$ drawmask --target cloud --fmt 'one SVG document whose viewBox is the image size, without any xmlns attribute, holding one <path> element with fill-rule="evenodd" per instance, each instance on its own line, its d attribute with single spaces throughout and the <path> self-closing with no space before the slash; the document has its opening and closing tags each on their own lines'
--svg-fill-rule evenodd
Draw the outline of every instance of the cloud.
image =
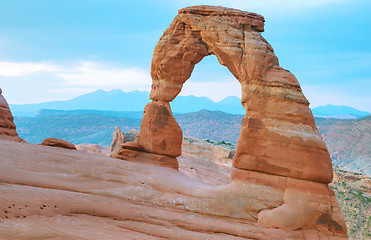
<svg viewBox="0 0 371 240">
<path fill-rule="evenodd" d="M 62 94 L 69 93 L 77 93 L 79 94 L 88 93 L 92 92 L 96 90 L 96 88 L 90 88 L 82 87 L 84 88 L 78 87 L 67 87 L 65 88 L 59 88 L 49 89 L 48 92 L 51 93 L 59 94 L 62 93 Z"/>
<path fill-rule="evenodd" d="M 56 64 L 40 62 L 25 62 L 21 63 L 15 62 L 0 62 L 0 76 L 7 77 L 23 77 L 44 73 L 61 78 L 66 86 L 92 86 L 96 87 L 113 86 L 124 86 L 143 85 L 147 85 L 151 83 L 149 72 L 139 68 L 125 68 L 98 62 L 80 61 L 82 62 L 77 62 L 71 65 Z"/>
<path fill-rule="evenodd" d="M 122 86 L 145 85 L 151 83 L 151 79 L 148 70 L 148 72 L 138 68 L 122 68 L 111 66 L 105 64 L 101 64 L 94 62 L 83 62 L 71 70 L 56 74 L 65 80 L 67 86 L 71 86 L 75 85 L 80 86 L 95 86 L 99 87 L 110 86 Z"/>
<path fill-rule="evenodd" d="M 0 85 L 9 103 L 28 103 L 43 102 L 51 100 L 64 100 L 73 98 L 100 89 L 106 90 L 121 89 L 125 91 L 140 90 L 150 91 L 151 81 L 149 70 L 138 68 L 127 68 L 107 63 L 87 61 L 79 61 L 79 62 L 64 64 L 59 63 L 37 62 L 26 62 L 22 63 L 10 62 L 0 62 Z M 303 91 L 313 107 L 329 104 L 344 105 L 371 112 L 371 109 L 368 103 L 371 102 L 369 78 L 363 79 L 349 79 L 345 82 L 335 81 L 330 82 L 314 81 L 307 81 L 302 85 Z M 180 94 L 184 96 L 189 95 L 202 96 L 206 96 L 215 101 L 219 101 L 231 95 L 241 97 L 241 88 L 239 83 L 231 74 L 226 75 L 224 71 L 219 72 L 211 68 L 208 71 L 197 74 L 197 68 L 190 79 L 186 81 Z"/>
<path fill-rule="evenodd" d="M 22 63 L 12 62 L 0 62 L 0 74 L 1 76 L 12 77 L 19 77 L 27 74 L 44 71 L 49 72 L 53 72 L 58 71 L 59 67 L 49 63 L 40 63 L 26 62 Z"/>
<path fill-rule="evenodd" d="M 30 103 L 46 101 L 52 99 L 56 100 L 69 99 L 100 89 L 106 90 L 117 89 L 121 89 L 125 91 L 140 90 L 145 90 L 149 91 L 151 86 L 151 80 L 149 70 L 133 67 L 128 68 L 117 65 L 102 62 L 82 61 L 66 64 L 60 63 L 34 62 L 0 62 L 0 84 L 8 98 L 9 103 Z"/>
</svg>

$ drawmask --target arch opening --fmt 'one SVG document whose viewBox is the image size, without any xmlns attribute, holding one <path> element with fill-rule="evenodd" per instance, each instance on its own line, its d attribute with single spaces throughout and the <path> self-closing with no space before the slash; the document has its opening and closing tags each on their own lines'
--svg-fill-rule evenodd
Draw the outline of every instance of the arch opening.
<svg viewBox="0 0 371 240">
<path fill-rule="evenodd" d="M 171 108 L 174 113 L 185 113 L 196 112 L 203 109 L 214 111 L 218 110 L 226 113 L 244 115 L 245 111 L 240 103 L 241 95 L 241 86 L 236 79 L 225 66 L 222 66 L 218 61 L 215 55 L 210 55 L 203 58 L 200 62 L 196 64 L 189 79 L 185 81 L 179 94 L 170 104 Z M 201 97 L 206 97 L 213 101 L 206 99 L 201 99 Z M 192 98 L 193 95 L 199 98 Z"/>
</svg>

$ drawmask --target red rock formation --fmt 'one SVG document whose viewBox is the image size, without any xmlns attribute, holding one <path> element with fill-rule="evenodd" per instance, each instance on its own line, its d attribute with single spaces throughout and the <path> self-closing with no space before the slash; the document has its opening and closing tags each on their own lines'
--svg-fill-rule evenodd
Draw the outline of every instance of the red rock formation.
<svg viewBox="0 0 371 240">
<path fill-rule="evenodd" d="M 2 95 L 2 91 L 0 87 L 0 140 L 10 140 L 19 142 L 24 141 L 24 140 L 19 137 L 17 132 L 16 130 L 16 126 L 13 121 L 13 116 L 10 110 L 7 102 L 3 96 Z"/>
<path fill-rule="evenodd" d="M 294 75 L 280 66 L 271 46 L 260 34 L 264 29 L 264 18 L 257 14 L 219 7 L 203 6 L 197 6 L 182 9 L 160 39 L 155 48 L 151 66 L 152 88 L 150 96 L 151 102 L 145 108 L 138 143 L 143 146 L 143 150 L 153 154 L 153 156 L 176 157 L 180 155 L 182 133 L 171 112 L 169 103 L 179 94 L 185 81 L 189 78 L 195 65 L 205 57 L 212 54 L 216 55 L 220 64 L 225 65 L 241 84 L 242 94 L 241 102 L 246 111 L 242 124 L 240 137 L 233 162 L 232 181 L 270 187 L 282 193 L 282 205 L 272 205 L 265 209 L 252 208 L 258 213 L 256 217 L 259 224 L 269 227 L 294 230 L 299 229 L 314 229 L 318 231 L 327 230 L 332 234 L 342 235 L 346 234 L 346 228 L 339 208 L 327 185 L 332 179 L 332 165 L 328 151 L 315 125 L 312 113 L 309 108 L 309 103 L 303 94 L 299 84 Z M 127 149 L 122 149 L 116 158 L 135 161 L 141 153 Z M 159 161 L 162 165 L 163 159 L 151 157 L 151 161 Z"/>
<path fill-rule="evenodd" d="M 250 171 L 238 169 L 232 170 L 232 179 L 238 182 L 240 181 L 252 184 L 269 186 L 283 192 L 283 204 L 275 208 L 262 210 L 257 216 L 259 224 L 269 227 L 288 229 L 294 230 L 301 229 L 306 229 L 329 230 L 333 233 L 346 236 L 346 226 L 341 211 L 334 195 L 333 191 L 327 184 L 267 174 L 254 171 Z"/>
<path fill-rule="evenodd" d="M 56 147 L 64 148 L 69 149 L 76 149 L 75 145 L 70 142 L 66 140 L 55 138 L 45 138 L 41 144 L 42 145 Z"/>
<path fill-rule="evenodd" d="M 240 137 L 233 165 L 237 168 L 325 183 L 331 182 L 332 165 L 329 154 L 315 125 L 312 114 L 309 108 L 309 103 L 302 93 L 300 86 L 294 75 L 280 67 L 272 48 L 266 40 L 259 33 L 264 30 L 264 18 L 257 14 L 219 7 L 198 6 L 180 10 L 173 22 L 160 39 L 155 49 L 151 67 L 151 75 L 153 80 L 150 98 L 157 104 L 164 105 L 173 100 L 180 92 L 184 83 L 190 76 L 195 65 L 207 55 L 214 54 L 222 65 L 226 66 L 242 85 L 242 104 L 246 110 L 246 114 L 242 124 Z M 160 146 L 172 145 L 175 150 L 179 148 L 171 138 L 155 139 L 142 134 L 139 143 L 158 147 L 144 148 L 148 151 L 162 154 L 166 154 L 166 149 L 160 150 Z M 148 117 L 143 120 L 141 132 L 151 131 L 153 125 L 146 121 Z M 156 127 L 152 132 L 157 134 L 168 128 L 169 124 L 165 124 L 161 127 Z"/>
<path fill-rule="evenodd" d="M 160 154 L 168 156 L 177 157 L 181 155 L 181 145 L 183 136 L 182 131 L 172 114 L 169 103 L 167 102 L 154 101 L 146 105 L 142 121 L 139 138 L 139 144 L 142 145 L 144 150 L 151 153 Z"/>
</svg>

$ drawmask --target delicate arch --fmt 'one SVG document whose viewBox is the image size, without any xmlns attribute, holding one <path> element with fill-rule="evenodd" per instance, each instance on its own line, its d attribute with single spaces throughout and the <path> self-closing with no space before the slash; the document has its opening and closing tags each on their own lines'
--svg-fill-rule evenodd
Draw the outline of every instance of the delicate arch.
<svg viewBox="0 0 371 240">
<path fill-rule="evenodd" d="M 280 67 L 272 48 L 266 40 L 260 34 L 264 29 L 264 18 L 257 14 L 227 8 L 206 6 L 197 6 L 182 9 L 160 39 L 155 48 L 151 67 L 152 87 L 150 97 L 152 101 L 145 108 L 139 138 L 139 143 L 146 152 L 175 157 L 181 154 L 182 131 L 172 115 L 169 103 L 179 94 L 185 81 L 189 78 L 195 65 L 208 55 L 214 54 L 222 65 L 226 66 L 241 84 L 242 96 L 242 105 L 247 111 L 242 123 L 241 132 L 233 165 L 237 169 L 232 172 L 232 179 L 244 178 L 251 171 L 262 172 L 270 174 L 327 183 L 331 182 L 332 167 L 330 157 L 326 147 L 315 125 L 313 117 L 309 107 L 309 103 L 302 93 L 300 86 L 294 75 Z"/>
</svg>

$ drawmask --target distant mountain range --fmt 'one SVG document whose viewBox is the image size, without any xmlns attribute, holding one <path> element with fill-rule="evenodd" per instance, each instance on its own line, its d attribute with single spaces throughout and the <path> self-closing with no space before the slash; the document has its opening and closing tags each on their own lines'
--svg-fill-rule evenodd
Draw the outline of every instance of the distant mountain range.
<svg viewBox="0 0 371 240">
<path fill-rule="evenodd" d="M 312 111 L 313 115 L 317 117 L 328 118 L 349 119 L 361 118 L 370 115 L 371 113 L 365 111 L 361 111 L 351 107 L 345 106 L 327 105 L 325 106 L 320 106 L 312 109 Z"/>
<path fill-rule="evenodd" d="M 149 101 L 149 92 L 143 91 L 137 91 L 125 92 L 118 89 L 109 91 L 98 90 L 94 92 L 80 96 L 70 100 L 60 101 L 54 101 L 41 103 L 20 105 L 10 104 L 10 107 L 14 116 L 36 116 L 39 111 L 43 109 L 62 110 L 83 110 L 112 111 L 111 115 L 119 116 L 114 111 L 135 112 L 142 112 L 145 106 Z M 178 114 L 196 112 L 205 109 L 211 111 L 221 111 L 232 114 L 240 115 L 244 115 L 245 111 L 241 104 L 241 100 L 237 97 L 233 96 L 228 97 L 216 103 L 207 97 L 198 97 L 190 95 L 191 96 L 177 96 L 171 104 L 172 110 L 174 114 Z M 327 105 L 312 109 L 314 116 L 329 118 L 338 118 L 347 119 L 358 118 L 370 115 L 370 113 L 362 111 L 346 106 L 341 106 Z"/>
<path fill-rule="evenodd" d="M 134 91 L 126 93 L 120 90 L 113 90 L 109 91 L 97 90 L 97 91 L 74 98 L 70 100 L 60 101 L 54 101 L 41 103 L 17 105 L 11 103 L 9 106 L 14 116 L 34 116 L 42 109 L 65 110 L 91 110 L 114 111 L 143 111 L 144 106 L 149 102 L 149 93 L 144 91 Z"/>
</svg>

